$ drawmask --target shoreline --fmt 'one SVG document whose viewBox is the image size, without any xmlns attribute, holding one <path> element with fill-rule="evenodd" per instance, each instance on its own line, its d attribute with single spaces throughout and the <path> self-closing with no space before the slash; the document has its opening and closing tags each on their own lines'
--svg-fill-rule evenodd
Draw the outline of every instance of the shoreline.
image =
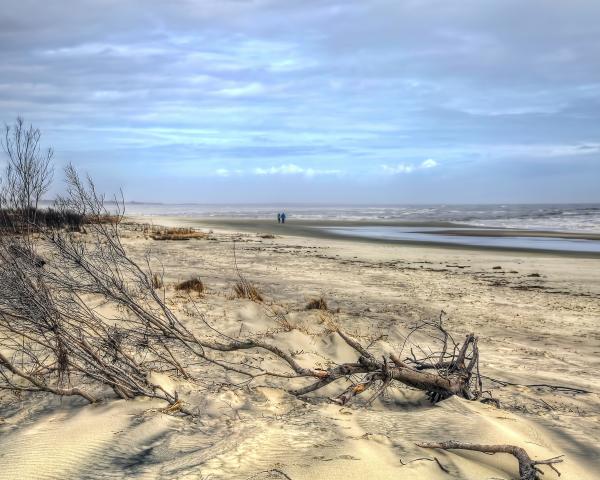
<svg viewBox="0 0 600 480">
<path fill-rule="evenodd" d="M 519 230 L 496 227 L 477 228 L 470 225 L 447 222 L 425 222 L 322 220 L 294 220 L 282 225 L 266 219 L 207 218 L 172 216 L 132 216 L 125 217 L 130 221 L 137 223 L 155 223 L 167 226 L 180 226 L 202 228 L 215 228 L 248 233 L 263 233 L 267 234 L 379 244 L 400 245 L 453 250 L 489 251 L 560 256 L 582 258 L 600 258 L 600 253 L 596 252 L 574 251 L 532 248 L 513 246 L 497 246 L 462 244 L 437 241 L 379 238 L 368 237 L 356 234 L 340 234 L 327 230 L 326 227 L 415 227 L 414 233 L 424 233 L 418 228 L 441 228 L 434 232 L 425 232 L 432 235 L 440 235 L 495 238 L 504 237 L 549 238 L 571 240 L 585 240 L 600 241 L 600 233 L 589 232 L 568 232 L 537 230 Z"/>
</svg>

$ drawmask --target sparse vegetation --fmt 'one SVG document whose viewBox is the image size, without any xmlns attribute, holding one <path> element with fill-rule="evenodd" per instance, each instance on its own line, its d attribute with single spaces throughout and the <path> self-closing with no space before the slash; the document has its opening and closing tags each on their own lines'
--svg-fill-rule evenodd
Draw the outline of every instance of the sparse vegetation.
<svg viewBox="0 0 600 480">
<path fill-rule="evenodd" d="M 207 238 L 207 234 L 203 232 L 199 232 L 192 228 L 185 228 L 171 227 L 167 228 L 161 227 L 149 227 L 150 230 L 149 235 L 153 240 L 164 241 L 168 240 L 185 241 L 192 239 L 203 239 Z"/>
<path fill-rule="evenodd" d="M 194 278 L 184 281 L 180 283 L 175 286 L 175 290 L 179 291 L 190 292 L 196 292 L 200 294 L 204 292 L 204 284 L 198 277 L 194 277 Z"/>
<path fill-rule="evenodd" d="M 245 277 L 240 270 L 237 263 L 236 245 L 234 240 L 233 247 L 234 265 L 238 278 L 238 280 L 233 287 L 234 293 L 237 298 L 246 298 L 251 300 L 255 302 L 263 302 L 263 297 L 259 290 L 249 281 Z"/>
<path fill-rule="evenodd" d="M 323 296 L 320 296 L 309 301 L 305 308 L 307 310 L 328 310 L 328 306 L 326 300 Z"/>
<path fill-rule="evenodd" d="M 117 223 L 121 221 L 122 217 L 109 214 L 104 214 L 97 216 L 88 216 L 77 212 L 68 208 L 63 208 L 59 206 L 59 208 L 39 208 L 36 210 L 30 209 L 27 211 L 12 209 L 0 209 L 0 233 L 23 233 L 27 231 L 36 231 L 42 229 L 66 229 L 73 232 L 85 232 L 85 225 L 90 224 L 100 224 Z"/>
<path fill-rule="evenodd" d="M 155 289 L 160 289 L 164 288 L 164 284 L 162 276 L 155 272 L 152 276 L 152 287 Z"/>
<path fill-rule="evenodd" d="M 96 216 L 84 216 L 84 223 L 89 224 L 108 224 L 121 223 L 123 216 L 115 215 L 108 213 Z"/>
<path fill-rule="evenodd" d="M 255 286 L 244 279 L 240 279 L 234 286 L 234 293 L 237 298 L 246 298 L 255 302 L 263 302 L 264 298 L 260 292 Z"/>
<path fill-rule="evenodd" d="M 32 208 L 25 211 L 14 209 L 0 209 L 0 232 L 9 233 L 22 233 L 29 230 L 37 230 L 43 228 L 65 228 L 74 231 L 82 231 L 86 220 L 85 216 L 69 210 L 59 210 L 51 208 L 35 210 Z"/>
</svg>

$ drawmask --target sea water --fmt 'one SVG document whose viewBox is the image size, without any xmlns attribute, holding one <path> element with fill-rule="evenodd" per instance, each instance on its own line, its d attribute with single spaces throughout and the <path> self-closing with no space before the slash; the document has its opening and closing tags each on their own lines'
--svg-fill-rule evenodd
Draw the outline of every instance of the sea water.
<svg viewBox="0 0 600 480">
<path fill-rule="evenodd" d="M 498 248 L 518 248 L 560 251 L 600 253 L 600 241 L 579 239 L 520 236 L 516 233 L 510 236 L 482 236 L 460 235 L 460 229 L 465 226 L 481 228 L 499 228 L 563 232 L 600 233 L 600 204 L 513 204 L 479 205 L 310 205 L 303 204 L 261 205 L 154 204 L 150 203 L 129 203 L 125 205 L 126 214 L 138 216 L 173 216 L 202 219 L 219 218 L 242 219 L 272 219 L 275 223 L 277 212 L 286 211 L 288 223 L 295 219 L 319 221 L 319 227 L 337 235 L 390 240 L 493 247 Z M 350 221 L 373 222 L 372 226 L 336 226 L 335 221 Z M 449 228 L 437 228 L 429 226 L 439 222 L 448 222 L 458 225 L 452 228 L 454 235 L 442 233 Z M 377 224 L 385 221 L 418 223 L 422 226 L 386 226 Z M 332 221 L 331 226 L 324 226 L 328 220 Z"/>
<path fill-rule="evenodd" d="M 449 222 L 480 227 L 496 227 L 575 232 L 600 232 L 600 204 L 514 204 L 480 205 L 319 205 L 288 204 L 280 205 L 255 205 L 249 204 L 235 205 L 179 204 L 129 203 L 125 205 L 127 215 L 176 216 L 203 218 L 214 218 L 263 219 L 276 218 L 276 212 L 285 211 L 289 220 L 297 219 L 308 220 L 342 220 L 418 222 L 428 223 L 437 222 Z"/>
</svg>

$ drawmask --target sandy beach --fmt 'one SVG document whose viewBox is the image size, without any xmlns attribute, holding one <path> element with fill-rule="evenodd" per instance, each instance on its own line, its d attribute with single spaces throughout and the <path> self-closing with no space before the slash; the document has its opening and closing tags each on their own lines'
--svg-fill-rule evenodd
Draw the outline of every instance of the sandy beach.
<svg viewBox="0 0 600 480">
<path fill-rule="evenodd" d="M 452 440 L 523 446 L 535 460 L 564 455 L 561 479 L 596 479 L 600 474 L 600 382 L 596 373 L 600 365 L 600 260 L 552 254 L 434 247 L 304 235 L 303 226 L 279 228 L 255 222 L 244 226 L 213 222 L 194 225 L 209 233 L 207 238 L 184 241 L 155 241 L 140 226 L 126 225 L 123 244 L 137 261 L 148 251 L 163 264 L 166 302 L 193 327 L 202 313 L 207 322 L 234 337 L 261 333 L 294 354 L 303 365 L 353 360 L 353 352 L 326 327 L 332 321 L 363 341 L 382 337 L 385 348 L 395 349 L 416 321 L 437 318 L 444 310 L 446 327 L 460 338 L 471 331 L 479 336 L 481 374 L 501 407 L 453 397 L 432 406 L 422 392 L 395 387 L 368 406 L 362 399 L 342 408 L 326 398 L 339 392 L 339 386 L 299 399 L 287 393 L 277 382 L 260 378 L 247 385 L 203 395 L 205 388 L 177 379 L 160 379 L 175 386 L 187 403 L 200 411 L 195 419 L 165 414 L 164 403 L 152 400 L 115 400 L 88 406 L 78 400 L 38 394 L 14 398 L 4 391 L 0 420 L 0 478 L 48 478 L 333 479 L 448 479 L 517 478 L 516 459 L 506 454 L 487 455 L 475 452 L 427 450 L 416 446 L 415 442 Z M 264 294 L 263 304 L 233 297 L 232 287 L 236 280 L 233 244 L 238 268 Z M 174 290 L 175 284 L 193 276 L 201 276 L 207 291 L 193 299 Z M 305 310 L 306 302 L 323 295 L 330 311 Z M 190 222 L 175 218 L 156 218 L 154 224 L 189 226 Z M 291 326 L 282 330 L 272 313 L 283 311 Z M 552 470 L 545 468 L 545 479 L 559 478 Z"/>
<path fill-rule="evenodd" d="M 447 249 L 487 250 L 496 251 L 501 250 L 525 253 L 545 253 L 550 255 L 571 256 L 583 258 L 600 258 L 600 253 L 596 251 L 561 251 L 549 248 L 536 248 L 513 246 L 507 241 L 507 246 L 499 248 L 494 246 L 478 245 L 470 245 L 459 242 L 444 241 L 442 237 L 485 238 L 491 239 L 505 238 L 571 240 L 599 242 L 600 236 L 597 232 L 583 232 L 496 228 L 477 229 L 470 225 L 441 221 L 417 222 L 386 220 L 314 220 L 296 219 L 285 224 L 279 224 L 271 220 L 246 218 L 203 218 L 175 216 L 171 217 L 157 216 L 155 221 L 169 226 L 204 227 L 210 229 L 222 229 L 241 232 L 260 232 L 278 235 L 308 237 L 318 239 L 345 240 L 384 244 L 407 245 L 431 247 L 441 247 Z M 417 233 L 427 233 L 420 240 L 367 237 L 358 234 L 361 229 L 380 228 L 386 229 L 390 227 L 404 229 Z M 153 221 L 152 217 L 142 216 L 132 216 L 136 221 L 142 223 Z M 335 231 L 347 230 L 342 236 Z"/>
<path fill-rule="evenodd" d="M 600 2 L 314 0 L 44 1 L 6 2 L 0 16 L 0 480 L 600 480 Z"/>
</svg>

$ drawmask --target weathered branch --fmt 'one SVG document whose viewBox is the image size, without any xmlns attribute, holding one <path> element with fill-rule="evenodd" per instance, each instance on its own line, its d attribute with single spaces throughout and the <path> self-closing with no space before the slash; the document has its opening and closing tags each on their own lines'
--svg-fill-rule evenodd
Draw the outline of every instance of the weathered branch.
<svg viewBox="0 0 600 480">
<path fill-rule="evenodd" d="M 547 465 L 559 474 L 558 470 L 552 465 L 563 462 L 562 456 L 554 457 L 550 459 L 534 461 L 523 448 L 511 445 L 490 445 L 466 443 L 454 441 L 447 441 L 445 442 L 427 442 L 417 443 L 417 445 L 423 448 L 450 450 L 465 450 L 476 451 L 489 454 L 500 453 L 507 453 L 512 455 L 518 460 L 520 480 L 539 480 L 539 475 L 544 473 L 536 466 L 541 465 Z"/>
</svg>

